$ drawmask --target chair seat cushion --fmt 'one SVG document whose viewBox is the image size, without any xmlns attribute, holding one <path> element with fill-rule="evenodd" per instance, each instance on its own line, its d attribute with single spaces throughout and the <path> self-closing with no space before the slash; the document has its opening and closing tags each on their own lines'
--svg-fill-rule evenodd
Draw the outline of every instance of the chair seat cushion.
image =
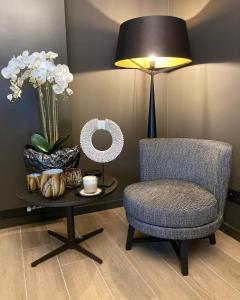
<svg viewBox="0 0 240 300">
<path fill-rule="evenodd" d="M 128 215 L 142 222 L 153 225 L 164 227 L 177 228 L 196 227 L 204 225 L 216 220 L 218 212 L 218 203 L 214 195 L 209 192 L 205 189 L 194 183 L 186 181 L 174 180 L 158 180 L 154 181 L 149 181 L 132 184 L 125 188 L 124 193 L 124 206 Z"/>
</svg>

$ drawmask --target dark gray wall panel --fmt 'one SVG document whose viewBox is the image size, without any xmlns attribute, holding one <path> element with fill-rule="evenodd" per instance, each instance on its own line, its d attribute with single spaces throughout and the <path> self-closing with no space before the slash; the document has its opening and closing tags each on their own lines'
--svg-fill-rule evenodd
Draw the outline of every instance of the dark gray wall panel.
<svg viewBox="0 0 240 300">
<path fill-rule="evenodd" d="M 31 51 L 50 50 L 55 51 L 59 53 L 59 62 L 67 62 L 66 39 L 65 25 L 64 0 L 11 0 L 5 1 L 1 0 L 0 5 L 0 68 L 6 65 L 10 58 L 26 49 Z M 15 193 L 19 185 L 23 183 L 25 179 L 25 171 L 22 159 L 22 151 L 24 146 L 29 140 L 31 133 L 39 129 L 38 111 L 36 98 L 32 88 L 26 88 L 21 99 L 15 104 L 10 103 L 5 97 L 9 92 L 9 82 L 0 75 L 0 162 L 0 188 L 1 192 L 0 205 L 0 210 L 4 210 L 23 206 L 24 204 L 15 198 Z M 62 127 L 65 127 L 64 131 L 70 131 L 68 109 L 68 103 L 61 103 L 62 119 Z"/>
<path fill-rule="evenodd" d="M 240 140 L 239 136 L 240 126 L 239 120 L 240 102 L 240 87 L 239 83 L 240 73 L 240 41 L 239 37 L 240 17 L 240 0 L 170 0 L 170 14 L 176 16 L 186 19 L 190 34 L 190 42 L 192 46 L 193 54 L 193 61 L 194 65 L 174 71 L 167 76 L 168 114 L 168 123 L 167 125 L 169 137 L 182 137 L 203 138 L 219 140 L 228 142 L 233 145 L 233 158 L 232 173 L 230 187 L 236 190 L 240 191 Z M 225 219 L 227 223 L 240 230 L 240 219 L 235 216 L 240 214 L 240 206 L 236 204 L 234 210 L 232 205 L 229 204 Z"/>
<path fill-rule="evenodd" d="M 106 165 L 106 171 L 115 174 L 117 178 L 127 177 L 130 182 L 137 180 L 138 162 L 138 140 L 147 135 L 147 122 L 149 91 L 149 78 L 139 71 L 114 69 L 113 65 L 119 26 L 125 20 L 142 15 L 161 14 L 167 14 L 168 0 L 157 1 L 153 0 L 124 0 L 120 1 L 112 0 L 66 0 L 66 17 L 68 44 L 68 54 L 70 67 L 74 74 L 74 81 L 72 85 L 74 92 L 72 102 L 73 142 L 78 144 L 80 131 L 85 122 L 93 118 L 110 118 L 119 124 L 124 134 L 125 144 L 122 154 L 114 161 Z M 164 119 L 161 117 L 165 109 L 164 95 L 165 96 L 164 80 L 163 76 L 159 76 L 156 82 L 156 93 L 158 125 L 162 126 Z M 90 161 L 83 156 L 80 164 L 82 168 L 99 168 L 100 166 Z M 102 148 L 110 139 L 102 135 L 95 138 L 95 143 Z"/>
</svg>

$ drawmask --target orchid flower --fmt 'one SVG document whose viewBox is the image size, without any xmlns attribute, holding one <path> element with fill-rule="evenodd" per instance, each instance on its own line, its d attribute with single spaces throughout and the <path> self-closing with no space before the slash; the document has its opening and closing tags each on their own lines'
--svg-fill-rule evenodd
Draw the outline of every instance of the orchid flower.
<svg viewBox="0 0 240 300">
<path fill-rule="evenodd" d="M 1 70 L 1 73 L 4 78 L 9 79 L 11 84 L 10 89 L 13 92 L 6 97 L 11 101 L 15 101 L 21 97 L 22 92 L 22 88 L 25 82 L 30 83 L 35 89 L 46 83 L 50 84 L 55 94 L 66 94 L 70 95 L 74 92 L 69 88 L 69 83 L 73 80 L 73 76 L 70 72 L 68 66 L 63 64 L 55 64 L 54 61 L 58 56 L 58 54 L 51 51 L 47 52 L 43 51 L 39 52 L 33 52 L 31 55 L 28 50 L 24 50 L 18 57 L 13 56 L 6 67 Z"/>
</svg>

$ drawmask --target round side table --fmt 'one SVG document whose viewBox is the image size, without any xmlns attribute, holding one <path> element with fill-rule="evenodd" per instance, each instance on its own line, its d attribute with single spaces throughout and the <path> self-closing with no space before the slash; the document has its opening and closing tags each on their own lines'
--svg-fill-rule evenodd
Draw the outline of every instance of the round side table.
<svg viewBox="0 0 240 300">
<path fill-rule="evenodd" d="M 102 232 L 104 228 L 100 228 L 92 232 L 83 235 L 77 238 L 75 236 L 74 213 L 74 207 L 80 206 L 82 201 L 86 201 L 86 199 L 96 202 L 100 199 L 107 196 L 115 190 L 118 186 L 118 182 L 115 178 L 111 176 L 107 176 L 108 180 L 112 182 L 112 185 L 108 187 L 103 187 L 103 192 L 99 196 L 83 197 L 78 194 L 79 188 L 77 189 L 67 190 L 65 194 L 61 197 L 57 199 L 48 199 L 43 197 L 40 192 L 34 192 L 32 193 L 28 192 L 27 188 L 23 188 L 22 190 L 17 193 L 17 197 L 22 200 L 30 204 L 45 207 L 64 207 L 66 212 L 67 224 L 67 237 L 63 236 L 53 231 L 49 230 L 48 229 L 48 233 L 59 240 L 64 243 L 63 245 L 31 263 L 31 266 L 34 267 L 43 262 L 69 249 L 74 249 L 94 260 L 100 264 L 103 262 L 101 258 L 98 257 L 81 246 L 80 243 Z"/>
</svg>

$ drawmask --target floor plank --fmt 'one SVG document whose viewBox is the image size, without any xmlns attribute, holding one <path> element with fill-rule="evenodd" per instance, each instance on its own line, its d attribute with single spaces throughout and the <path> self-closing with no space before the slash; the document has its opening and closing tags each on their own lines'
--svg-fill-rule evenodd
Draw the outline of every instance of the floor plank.
<svg viewBox="0 0 240 300">
<path fill-rule="evenodd" d="M 58 255 L 59 261 L 61 265 L 62 266 L 69 263 L 76 262 L 80 260 L 86 259 L 86 256 L 83 255 L 77 251 L 72 249 L 69 249 Z M 47 229 L 50 230 L 54 231 L 62 235 L 66 236 L 67 228 L 65 220 L 62 220 L 55 223 L 53 223 L 47 224 Z M 53 249 L 54 249 L 61 246 L 63 243 L 57 239 L 51 236 L 52 246 L 53 244 Z"/>
<path fill-rule="evenodd" d="M 201 241 L 196 244 L 196 248 L 194 248 L 195 252 L 195 256 L 199 257 L 215 272 L 222 278 L 232 286 L 240 292 L 240 268 L 240 262 L 234 259 L 222 251 L 214 245 L 210 245 L 207 241 Z M 240 293 L 239 294 L 240 299 Z"/>
<path fill-rule="evenodd" d="M 234 289 L 225 281 L 222 279 L 205 264 L 199 257 L 194 255 L 189 255 L 189 276 L 184 276 L 183 279 L 199 294 L 202 299 L 215 300 L 225 300 L 227 299 L 232 300 L 239 299 L 239 293 Z M 180 274 L 180 269 L 179 262 L 176 256 L 169 243 L 160 243 L 154 246 L 154 248 L 161 256 L 161 257 L 165 259 L 168 264 Z"/>
<path fill-rule="evenodd" d="M 96 213 L 93 213 L 89 214 L 79 215 L 75 217 L 76 231 L 77 234 L 81 234 L 83 235 L 91 231 L 93 231 L 101 227 L 101 223 L 100 223 Z"/>
<path fill-rule="evenodd" d="M 127 256 L 134 266 L 143 277 L 152 289 L 159 299 L 180 299 L 178 300 L 187 299 L 191 300 L 194 299 L 201 299 L 186 282 L 182 279 L 181 275 L 177 274 L 158 254 L 151 246 L 151 244 L 134 245 L 131 251 L 126 251 L 125 246 L 127 230 L 127 224 L 123 222 L 117 222 L 109 224 L 105 224 L 105 230 L 118 246 L 125 251 Z M 174 282 L 174 285 L 171 283 Z"/>
<path fill-rule="evenodd" d="M 118 248 L 108 236 L 104 231 L 103 233 L 87 241 L 86 242 L 87 248 L 94 253 L 103 259 L 103 264 L 101 265 L 97 264 L 102 276 L 108 285 L 115 299 L 121 300 L 122 299 L 151 299 L 155 298 L 155 295 L 140 275 L 132 266 L 130 262 L 127 258 L 123 251 Z"/>
<path fill-rule="evenodd" d="M 70 264 L 63 266 L 63 272 L 68 288 L 69 293 L 72 300 L 87 300 L 91 299 L 98 300 L 112 300 L 113 298 L 107 286 L 93 262 L 89 260 L 85 260 L 79 262 Z"/>
<path fill-rule="evenodd" d="M 149 246 L 145 245 L 136 245 L 131 251 L 128 256 L 131 261 L 151 287 L 159 299 L 174 299 L 179 300 L 186 299 L 190 300 L 195 299 L 202 299 L 199 294 L 192 289 L 191 286 L 186 283 L 181 276 L 175 271 Z"/>
<path fill-rule="evenodd" d="M 125 246 L 128 227 L 123 208 L 109 210 L 75 217 L 76 236 L 104 227 L 104 232 L 81 244 L 87 249 L 103 259 L 103 264 L 99 265 L 88 258 L 74 251 L 70 250 L 34 268 L 30 266 L 31 262 L 45 254 L 62 243 L 47 234 L 47 228 L 63 234 L 66 234 L 66 218 L 41 224 L 32 224 L 0 230 L 0 299 L 13 300 L 23 300 L 88 299 L 125 299 L 130 300 L 147 299 L 151 300 L 180 299 L 232 300 L 240 299 L 240 243 L 220 231 L 216 233 L 217 244 L 213 246 L 209 244 L 208 240 L 200 240 L 192 243 L 189 252 L 189 276 L 182 276 L 180 271 L 179 262 L 172 248 L 169 243 L 141 244 L 134 245 L 132 251 L 126 251 Z M 23 251 L 24 263 L 22 257 Z"/>
<path fill-rule="evenodd" d="M 123 207 L 118 207 L 120 208 L 117 208 L 114 210 L 116 214 L 117 214 L 121 217 L 123 221 L 127 222 L 125 211 Z"/>
<path fill-rule="evenodd" d="M 0 239 L 0 299 L 7 300 L 22 300 L 26 299 L 26 295 L 24 277 L 24 273 L 22 257 L 22 251 L 21 247 L 20 232 L 8 235 L 2 232 Z"/>
<path fill-rule="evenodd" d="M 20 226 L 16 226 L 12 227 L 0 229 L 0 237 L 3 236 L 5 236 L 11 234 L 17 234 L 15 233 L 19 234 L 20 232 Z"/>
<path fill-rule="evenodd" d="M 28 298 L 36 300 L 56 300 L 69 299 L 62 275 L 56 257 L 49 260 L 33 268 L 31 266 L 31 262 L 39 258 L 43 255 L 52 250 L 52 246 L 48 245 L 37 247 L 24 250 L 24 259 L 26 274 L 26 281 Z"/>
<path fill-rule="evenodd" d="M 0 229 L 0 236 L 3 235 L 4 235 L 8 232 L 8 228 L 2 228 L 4 229 Z"/>
<path fill-rule="evenodd" d="M 240 242 L 236 240 L 219 230 L 216 234 L 216 245 L 214 245 L 222 251 L 229 255 L 240 262 Z"/>
<path fill-rule="evenodd" d="M 116 246 L 117 246 L 125 252 L 126 237 L 127 235 L 128 226 L 126 222 L 125 222 L 121 219 L 115 219 L 114 222 L 108 223 L 106 223 L 102 226 L 104 227 L 104 231 L 107 232 L 108 236 L 113 240 Z"/>
<path fill-rule="evenodd" d="M 115 212 L 115 209 L 108 209 L 110 210 L 100 211 L 94 214 L 98 221 L 101 225 L 107 224 L 113 222 L 115 222 L 117 220 L 121 220 L 121 218 L 119 214 Z"/>
<path fill-rule="evenodd" d="M 22 241 L 24 251 L 26 249 L 37 247 L 51 243 L 50 242 L 50 240 L 45 223 L 35 223 L 33 224 L 24 225 L 21 227 L 22 235 Z"/>
</svg>

